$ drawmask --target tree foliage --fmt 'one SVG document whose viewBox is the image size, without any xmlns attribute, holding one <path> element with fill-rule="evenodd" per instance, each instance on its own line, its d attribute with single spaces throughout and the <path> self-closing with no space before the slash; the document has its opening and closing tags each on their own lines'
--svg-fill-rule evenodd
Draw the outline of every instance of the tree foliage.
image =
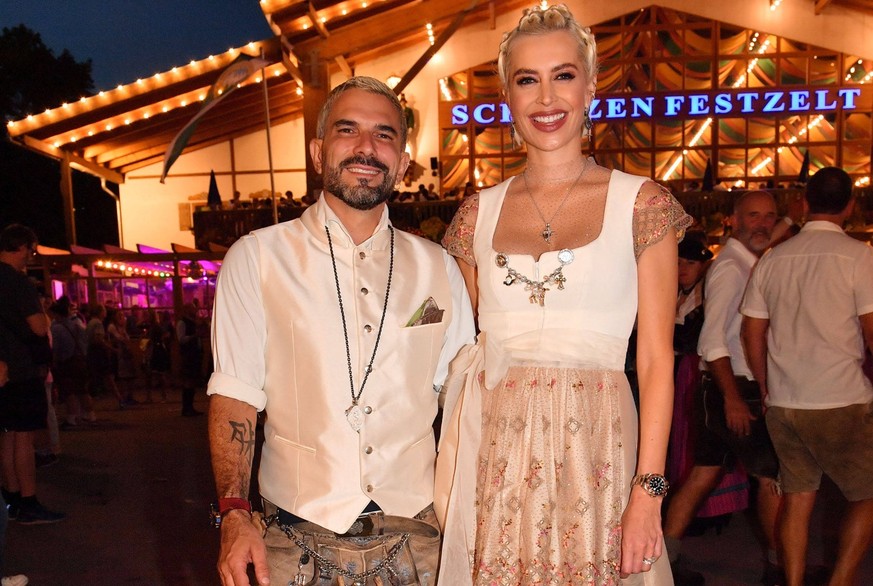
<svg viewBox="0 0 873 586">
<path fill-rule="evenodd" d="M 22 24 L 14 27 L 4 27 L 0 36 L 0 115 L 6 120 L 14 120 L 23 118 L 30 114 L 41 112 L 48 108 L 55 108 L 65 102 L 71 102 L 93 93 L 92 64 L 90 58 L 79 63 L 66 48 L 57 57 L 53 50 L 47 47 L 38 33 Z"/>
<path fill-rule="evenodd" d="M 40 35 L 23 25 L 3 29 L 0 35 L 0 120 L 18 120 L 93 93 L 92 64 L 90 60 L 78 62 L 67 49 L 57 55 L 44 44 Z M 60 191 L 60 166 L 57 160 L 27 150 L 6 140 L 6 124 L 0 124 L 0 227 L 17 221 L 35 228 L 41 243 L 61 248 L 67 247 L 64 213 Z M 75 216 L 78 243 L 96 248 L 105 243 L 118 243 L 114 202 L 102 192 L 98 178 L 73 170 Z"/>
</svg>

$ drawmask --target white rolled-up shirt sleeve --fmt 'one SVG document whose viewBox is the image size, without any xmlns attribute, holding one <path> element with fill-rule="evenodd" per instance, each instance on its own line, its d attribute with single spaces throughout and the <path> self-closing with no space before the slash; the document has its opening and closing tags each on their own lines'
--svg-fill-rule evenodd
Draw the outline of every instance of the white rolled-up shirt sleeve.
<svg viewBox="0 0 873 586">
<path fill-rule="evenodd" d="M 740 311 L 743 315 L 754 318 L 761 319 L 770 319 L 768 306 L 761 290 L 760 275 L 759 265 L 753 272 L 748 282 L 741 306 Z"/>
<path fill-rule="evenodd" d="M 705 291 L 704 321 L 698 341 L 698 353 L 705 362 L 712 362 L 720 358 L 731 356 L 729 339 L 739 339 L 740 321 L 737 316 L 741 299 L 746 285 L 746 279 L 734 262 L 728 261 L 716 267 L 706 276 Z"/>
<path fill-rule="evenodd" d="M 258 243 L 254 236 L 245 236 L 234 243 L 225 256 L 217 281 L 212 324 L 212 349 L 214 361 L 214 371 L 208 384 L 207 395 L 217 394 L 239 400 L 252 405 L 259 411 L 265 408 L 267 398 L 264 391 L 265 375 L 265 349 L 266 333 L 264 307 L 261 291 L 261 282 Z"/>
<path fill-rule="evenodd" d="M 434 374 L 433 384 L 435 389 L 441 387 L 447 377 L 450 363 L 464 345 L 475 343 L 475 325 L 472 307 L 463 277 L 454 259 L 444 251 L 443 258 L 447 273 L 452 295 L 452 320 L 446 331 L 438 364 Z"/>
</svg>

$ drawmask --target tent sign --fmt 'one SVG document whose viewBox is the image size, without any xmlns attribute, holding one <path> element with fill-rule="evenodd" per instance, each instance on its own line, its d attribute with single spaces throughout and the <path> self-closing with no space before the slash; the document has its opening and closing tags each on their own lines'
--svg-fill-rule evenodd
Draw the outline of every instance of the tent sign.
<svg viewBox="0 0 873 586">
<path fill-rule="evenodd" d="M 857 99 L 861 93 L 861 88 L 831 88 L 811 90 L 806 89 L 788 90 L 747 90 L 676 94 L 666 93 L 644 96 L 615 95 L 593 99 L 590 114 L 593 121 L 614 121 L 628 119 L 661 118 L 683 118 L 703 116 L 752 116 L 807 113 L 823 114 L 839 110 L 852 110 L 857 108 Z M 473 105 L 461 103 L 451 106 L 451 126 L 464 126 L 472 122 L 482 125 L 507 124 L 511 122 L 511 116 L 508 106 L 504 103 L 485 102 Z"/>
</svg>

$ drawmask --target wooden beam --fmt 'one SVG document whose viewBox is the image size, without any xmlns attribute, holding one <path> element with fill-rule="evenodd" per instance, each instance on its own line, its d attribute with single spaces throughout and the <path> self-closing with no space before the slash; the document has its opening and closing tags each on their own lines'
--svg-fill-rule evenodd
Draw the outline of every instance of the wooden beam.
<svg viewBox="0 0 873 586">
<path fill-rule="evenodd" d="M 457 14 L 452 22 L 440 35 L 435 41 L 416 62 L 404 75 L 398 84 L 393 89 L 398 96 L 415 77 L 427 64 L 430 60 L 442 47 L 460 27 L 467 15 L 475 9 L 479 0 L 470 0 L 469 6 Z"/>
<path fill-rule="evenodd" d="M 309 4 L 308 16 L 313 26 L 318 32 L 321 37 L 325 39 L 329 37 L 330 34 L 324 25 L 319 19 L 315 8 L 311 2 Z"/>
<path fill-rule="evenodd" d="M 66 238 L 69 245 L 77 244 L 73 187 L 71 166 L 69 153 L 63 153 L 60 159 L 60 191 L 63 203 Z"/>
<path fill-rule="evenodd" d="M 398 38 L 420 30 L 423 38 L 425 23 L 433 23 L 453 17 L 468 7 L 471 0 L 440 0 L 405 4 L 381 15 L 380 18 L 362 19 L 340 29 L 335 28 L 327 39 L 312 39 L 297 43 L 296 48 L 301 51 L 318 48 L 323 59 L 331 60 L 340 55 L 346 55 L 393 42 Z"/>
<path fill-rule="evenodd" d="M 822 13 L 828 5 L 832 3 L 832 0 L 816 0 L 815 5 L 815 14 L 818 15 Z"/>
<path fill-rule="evenodd" d="M 190 92 L 203 91 L 210 87 L 232 61 L 234 57 L 228 56 L 216 57 L 216 64 L 207 71 L 185 77 L 171 83 L 158 82 L 151 78 L 143 81 L 143 90 L 136 84 L 129 84 L 129 97 L 109 100 L 109 95 L 104 99 L 92 97 L 86 104 L 91 104 L 95 101 L 103 105 L 93 106 L 74 102 L 70 104 L 69 112 L 65 109 L 52 116 L 50 121 L 36 126 L 27 123 L 17 124 L 11 128 L 10 135 L 28 135 L 44 140 L 48 137 L 62 134 L 143 108 L 147 108 Z M 271 64 L 282 60 L 283 54 L 279 39 L 271 38 L 259 43 L 264 51 L 265 59 Z M 108 94 L 114 94 L 117 90 L 109 90 Z M 164 76 L 169 76 L 170 72 L 165 72 Z"/>
<path fill-rule="evenodd" d="M 246 108 L 233 113 L 227 112 L 226 116 L 235 120 L 232 127 L 206 124 L 194 134 L 191 141 L 186 147 L 185 153 L 193 152 L 209 146 L 226 142 L 234 138 L 259 131 L 264 130 L 264 118 L 262 109 Z M 176 132 L 168 131 L 156 137 L 149 137 L 131 146 L 122 141 L 109 150 L 97 155 L 96 159 L 115 169 L 135 165 L 147 159 L 161 160 L 168 144 Z M 275 96 L 271 95 L 270 117 L 272 124 L 278 124 L 299 115 L 301 111 L 302 99 L 294 93 L 296 100 L 292 108 L 281 105 L 274 106 Z"/>
<path fill-rule="evenodd" d="M 113 137 L 83 145 L 82 155 L 99 163 L 107 163 L 112 159 L 134 153 L 142 149 L 157 146 L 165 148 L 182 127 L 190 120 L 190 116 L 175 116 L 164 120 L 154 119 L 150 125 L 140 123 L 135 127 L 126 127 Z M 263 99 L 261 86 L 257 85 L 241 89 L 226 99 L 216 108 L 205 116 L 191 138 L 188 149 L 197 145 L 201 137 L 220 134 L 230 137 L 239 134 L 240 129 L 249 126 L 249 119 L 255 120 L 259 118 L 263 126 Z M 302 98 L 296 93 L 297 85 L 294 81 L 286 79 L 270 78 L 268 82 L 271 97 L 270 108 L 271 119 L 284 115 L 287 111 L 300 112 Z"/>
<path fill-rule="evenodd" d="M 354 76 L 353 70 L 347 61 L 344 56 L 341 55 L 334 58 L 335 61 L 346 76 L 350 78 Z"/>
<path fill-rule="evenodd" d="M 330 90 L 329 72 L 327 62 L 322 59 L 316 49 L 306 55 L 305 65 L 302 69 L 307 75 L 305 80 L 303 100 L 304 134 L 304 151 L 306 155 L 306 185 L 307 193 L 313 195 L 321 189 L 322 183 L 320 175 L 316 172 L 311 158 L 308 154 L 310 141 L 317 137 L 317 128 L 318 116 Z"/>
<path fill-rule="evenodd" d="M 302 86 L 303 78 L 299 68 L 299 60 L 295 53 L 291 44 L 285 36 L 281 36 L 282 56 L 282 62 L 289 74 Z"/>
<path fill-rule="evenodd" d="M 44 155 L 62 161 L 66 156 L 70 163 L 74 163 L 95 176 L 104 178 L 115 183 L 121 184 L 124 183 L 124 175 L 95 163 L 87 159 L 61 149 L 56 148 L 41 141 L 28 136 L 23 136 L 14 140 L 27 148 Z"/>
</svg>

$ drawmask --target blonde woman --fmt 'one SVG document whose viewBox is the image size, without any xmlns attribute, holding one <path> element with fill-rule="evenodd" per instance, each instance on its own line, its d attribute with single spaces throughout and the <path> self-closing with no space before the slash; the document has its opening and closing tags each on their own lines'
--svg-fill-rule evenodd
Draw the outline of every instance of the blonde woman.
<svg viewBox="0 0 873 586">
<path fill-rule="evenodd" d="M 527 146 L 527 167 L 522 174 L 466 199 L 443 241 L 459 263 L 479 318 L 481 361 L 468 378 L 481 383 L 481 425 L 469 436 L 460 431 L 457 456 L 442 455 L 438 483 L 453 483 L 447 507 L 442 584 L 673 584 L 662 538 L 660 508 L 667 486 L 663 476 L 673 397 L 672 342 L 677 275 L 677 239 L 691 220 L 666 189 L 646 179 L 603 168 L 581 152 L 591 126 L 589 112 L 596 85 L 596 49 L 591 31 L 579 25 L 565 6 L 526 10 L 517 27 L 504 35 L 497 63 L 516 138 Z M 623 369 L 628 340 L 636 318 L 638 325 L 637 365 L 641 400 L 639 419 Z M 457 405 L 448 427 L 464 430 L 479 416 L 475 401 L 449 396 L 447 406 Z M 446 458 L 460 466 L 474 458 L 475 496 L 459 487 L 463 473 L 445 481 Z"/>
</svg>

